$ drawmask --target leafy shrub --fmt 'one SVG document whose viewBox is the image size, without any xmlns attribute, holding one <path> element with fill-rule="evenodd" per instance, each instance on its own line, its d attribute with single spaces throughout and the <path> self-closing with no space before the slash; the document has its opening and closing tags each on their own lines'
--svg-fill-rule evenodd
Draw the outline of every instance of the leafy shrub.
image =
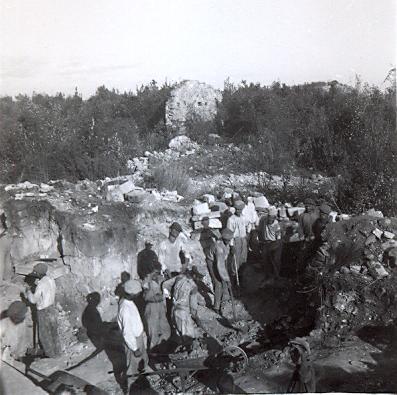
<svg viewBox="0 0 397 395">
<path fill-rule="evenodd" d="M 228 169 L 226 156 L 231 154 L 234 166 L 233 172 L 262 171 L 288 176 L 293 168 L 306 172 L 320 172 L 329 176 L 340 175 L 334 204 L 347 212 L 363 210 L 372 207 L 380 209 L 387 215 L 397 215 L 396 189 L 397 159 L 395 70 L 386 79 L 390 86 L 383 91 L 360 83 L 354 88 L 334 82 L 289 86 L 276 82 L 269 86 L 244 82 L 236 85 L 226 81 L 215 122 L 203 122 L 193 118 L 187 122 L 187 133 L 196 141 L 206 144 L 208 133 L 216 132 L 226 141 L 242 147 L 240 151 L 226 151 L 224 156 L 219 148 L 219 158 L 202 158 L 201 168 L 212 175 L 222 168 Z M 35 181 L 63 178 L 71 180 L 103 178 L 125 172 L 127 160 L 144 152 L 165 149 L 171 136 L 165 125 L 165 104 L 173 87 L 168 85 L 159 86 L 153 81 L 134 92 L 122 93 L 101 87 L 87 100 L 83 100 L 77 92 L 72 96 L 35 94 L 31 97 L 19 95 L 15 99 L 8 97 L 0 98 L 0 182 Z M 305 192 L 287 187 L 279 193 L 297 198 Z"/>
<path fill-rule="evenodd" d="M 180 195 L 185 196 L 188 192 L 190 187 L 191 181 L 190 177 L 188 175 L 186 167 L 179 163 L 173 162 L 160 162 L 153 166 L 149 182 L 152 186 L 157 187 L 160 191 L 165 190 L 174 191 L 176 190 Z"/>
</svg>

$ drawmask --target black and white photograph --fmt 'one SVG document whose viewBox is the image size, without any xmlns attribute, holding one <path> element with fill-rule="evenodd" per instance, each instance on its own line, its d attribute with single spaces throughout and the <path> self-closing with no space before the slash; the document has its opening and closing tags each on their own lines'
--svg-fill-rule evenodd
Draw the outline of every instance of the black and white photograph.
<svg viewBox="0 0 397 395">
<path fill-rule="evenodd" d="M 245 394 L 325 393 L 332 394 L 397 394 L 397 160 L 396 98 L 397 0 L 0 0 L 0 393 L 6 395 Z"/>
</svg>

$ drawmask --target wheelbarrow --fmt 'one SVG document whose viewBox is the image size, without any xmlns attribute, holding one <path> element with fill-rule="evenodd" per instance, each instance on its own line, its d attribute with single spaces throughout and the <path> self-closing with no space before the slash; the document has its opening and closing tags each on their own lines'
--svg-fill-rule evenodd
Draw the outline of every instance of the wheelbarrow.
<svg viewBox="0 0 397 395">
<path fill-rule="evenodd" d="M 161 377 L 164 376 L 168 378 L 179 377 L 180 381 L 180 386 L 177 385 L 174 380 L 170 380 L 178 392 L 184 392 L 191 391 L 198 383 L 196 382 L 187 389 L 187 384 L 197 372 L 208 370 L 220 370 L 222 371 L 226 369 L 240 372 L 244 370 L 248 364 L 248 357 L 244 350 L 237 346 L 227 346 L 217 353 L 212 355 L 188 359 L 176 359 L 171 353 L 169 357 L 175 368 L 158 369 L 153 371 L 140 373 L 136 376 L 148 376 L 157 375 Z"/>
</svg>

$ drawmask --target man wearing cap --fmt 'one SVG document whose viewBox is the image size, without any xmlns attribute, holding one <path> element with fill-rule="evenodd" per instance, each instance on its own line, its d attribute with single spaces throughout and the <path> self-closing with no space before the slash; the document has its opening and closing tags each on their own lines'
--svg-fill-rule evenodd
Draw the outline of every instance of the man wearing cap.
<svg viewBox="0 0 397 395">
<path fill-rule="evenodd" d="M 29 338 L 31 330 L 27 325 L 21 325 L 25 318 L 28 311 L 26 304 L 21 301 L 14 301 L 9 306 L 5 313 L 6 315 L 2 317 L 0 324 L 0 341 L 2 357 L 5 358 L 8 353 L 10 353 L 14 359 L 25 356 L 26 352 L 26 345 L 20 341 L 23 338 Z"/>
<path fill-rule="evenodd" d="M 300 215 L 298 219 L 299 227 L 299 235 L 304 236 L 305 240 L 313 240 L 314 236 L 312 227 L 314 223 L 320 215 L 317 208 L 316 209 L 316 204 L 313 199 L 308 198 L 304 200 L 305 208 L 305 212 Z"/>
<path fill-rule="evenodd" d="M 211 229 L 210 226 L 210 220 L 208 216 L 207 216 L 203 218 L 201 222 L 202 222 L 203 228 L 200 233 L 200 238 L 199 240 L 203 250 L 205 256 L 207 250 L 214 244 L 218 241 L 221 237 L 220 233 L 218 229 Z"/>
<path fill-rule="evenodd" d="M 227 221 L 227 228 L 233 232 L 233 242 L 235 258 L 236 262 L 237 270 L 238 271 L 242 265 L 247 261 L 248 248 L 247 243 L 247 230 L 248 224 L 246 218 L 242 214 L 245 205 L 243 201 L 239 200 L 234 203 L 235 212 Z M 233 273 L 237 276 L 239 273 Z"/>
<path fill-rule="evenodd" d="M 277 209 L 272 205 L 268 210 L 268 215 L 261 217 L 258 228 L 260 241 L 262 246 L 262 257 L 266 266 L 270 264 L 272 268 L 274 277 L 278 278 L 281 264 L 282 243 L 281 240 L 281 228 L 279 223 L 276 218 L 277 216 Z"/>
<path fill-rule="evenodd" d="M 119 305 L 117 319 L 118 325 L 122 334 L 124 342 L 124 346 L 126 357 L 126 365 L 124 369 L 116 374 L 116 378 L 121 386 L 124 393 L 128 393 L 128 379 L 130 375 L 134 376 L 140 368 L 142 369 L 147 366 L 148 360 L 146 345 L 147 340 L 142 321 L 138 309 L 133 300 L 142 290 L 141 284 L 139 280 L 131 279 L 124 283 L 123 287 L 124 291 L 123 297 Z M 133 377 L 134 382 L 137 378 Z"/>
<path fill-rule="evenodd" d="M 313 224 L 312 229 L 314 237 L 314 240 L 316 247 L 321 244 L 325 237 L 326 236 L 322 233 L 326 231 L 326 227 L 329 222 L 330 224 L 330 218 L 329 214 L 330 214 L 332 210 L 331 209 L 327 204 L 321 204 L 320 208 L 319 209 L 319 216 Z"/>
<path fill-rule="evenodd" d="M 220 308 L 222 300 L 222 297 L 226 296 L 226 292 L 231 292 L 231 289 L 229 273 L 230 261 L 231 257 L 230 250 L 230 243 L 234 235 L 230 229 L 227 228 L 222 230 L 221 235 L 222 239 L 211 245 L 211 246 L 206 252 L 206 261 L 208 270 L 212 281 L 214 292 L 214 310 L 218 313 L 220 313 Z"/>
<path fill-rule="evenodd" d="M 294 372 L 287 390 L 287 393 L 293 393 L 291 392 L 302 393 L 308 392 L 312 393 L 316 392 L 315 373 L 311 362 L 310 351 L 310 346 L 306 340 L 298 337 L 289 342 L 291 359 L 295 366 Z"/>
<path fill-rule="evenodd" d="M 300 237 L 304 239 L 303 245 L 301 251 L 299 255 L 298 264 L 300 267 L 297 268 L 298 272 L 304 267 L 306 263 L 313 255 L 315 247 L 314 239 L 313 226 L 319 217 L 320 216 L 319 211 L 313 199 L 308 198 L 304 200 L 305 208 L 305 212 L 301 214 L 298 218 L 298 225 L 299 223 L 298 232 Z"/>
<path fill-rule="evenodd" d="M 168 277 L 173 274 L 181 273 L 182 268 L 182 263 L 188 262 L 190 260 L 190 256 L 186 249 L 185 242 L 186 238 L 182 233 L 182 228 L 180 224 L 175 222 L 170 226 L 169 233 L 169 237 L 161 242 L 159 246 L 158 252 L 158 256 L 161 267 L 162 272 Z"/>
<path fill-rule="evenodd" d="M 57 319 L 58 314 L 54 304 L 56 291 L 56 285 L 54 279 L 47 275 L 48 266 L 43 261 L 34 266 L 32 276 L 39 279 L 34 293 L 29 290 L 25 294 L 30 303 L 35 304 L 37 311 L 37 319 L 39 339 L 44 352 L 47 357 L 54 357 L 58 355 L 60 351 L 59 348 L 57 328 L 58 324 Z"/>
</svg>

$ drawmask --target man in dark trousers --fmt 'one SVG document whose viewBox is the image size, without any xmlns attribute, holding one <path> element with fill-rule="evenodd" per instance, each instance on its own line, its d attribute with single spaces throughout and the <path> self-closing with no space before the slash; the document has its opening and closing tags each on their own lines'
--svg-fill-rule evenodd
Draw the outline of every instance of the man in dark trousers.
<svg viewBox="0 0 397 395">
<path fill-rule="evenodd" d="M 231 256 L 230 243 L 234 236 L 234 234 L 230 229 L 226 228 L 221 233 L 222 239 L 215 242 L 206 250 L 206 261 L 208 270 L 212 281 L 214 292 L 214 310 L 219 314 L 221 313 L 220 309 L 223 295 L 224 297 L 227 292 L 231 292 L 231 288 L 229 274 L 229 268 Z"/>
<path fill-rule="evenodd" d="M 139 280 L 131 279 L 123 284 L 124 294 L 119 304 L 117 319 L 118 325 L 124 341 L 124 348 L 127 362 L 125 367 L 117 376 L 117 380 L 121 386 L 124 393 L 128 393 L 129 382 L 137 380 L 136 375 L 140 369 L 146 368 L 148 363 L 148 357 L 146 347 L 147 339 L 142 320 L 134 299 L 142 290 L 141 284 Z"/>
<path fill-rule="evenodd" d="M 57 329 L 58 325 L 57 318 L 57 311 L 54 304 L 56 291 L 56 285 L 54 279 L 47 275 L 48 266 L 43 261 L 34 266 L 32 275 L 38 279 L 35 292 L 28 290 L 25 295 L 31 304 L 35 304 L 37 309 L 37 318 L 39 339 L 44 352 L 47 357 L 56 357 L 60 351 Z"/>
</svg>

